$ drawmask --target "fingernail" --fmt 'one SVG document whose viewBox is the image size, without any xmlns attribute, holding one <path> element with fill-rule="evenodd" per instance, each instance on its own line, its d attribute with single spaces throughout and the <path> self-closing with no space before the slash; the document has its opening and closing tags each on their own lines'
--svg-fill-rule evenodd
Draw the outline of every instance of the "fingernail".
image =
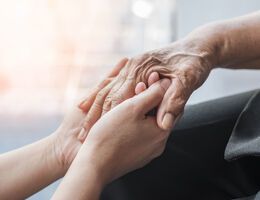
<svg viewBox="0 0 260 200">
<path fill-rule="evenodd" d="M 85 103 L 85 101 L 83 101 L 77 106 L 80 108 L 82 108 Z"/>
<path fill-rule="evenodd" d="M 163 118 L 162 123 L 162 125 L 163 129 L 167 130 L 171 129 L 172 125 L 173 127 L 174 120 L 174 116 L 170 113 L 166 113 Z"/>
<path fill-rule="evenodd" d="M 161 84 L 161 85 L 166 91 L 168 89 L 171 83 L 172 82 L 168 79 L 163 79 L 160 84 Z"/>
<path fill-rule="evenodd" d="M 78 136 L 78 139 L 82 142 L 84 142 L 87 132 L 85 128 L 82 128 Z"/>
</svg>

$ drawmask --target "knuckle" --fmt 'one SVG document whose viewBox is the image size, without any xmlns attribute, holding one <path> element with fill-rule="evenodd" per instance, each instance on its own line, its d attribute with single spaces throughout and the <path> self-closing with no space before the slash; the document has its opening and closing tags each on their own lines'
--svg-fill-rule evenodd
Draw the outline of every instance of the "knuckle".
<svg viewBox="0 0 260 200">
<path fill-rule="evenodd" d="M 108 95 L 104 101 L 104 106 L 102 107 L 108 107 L 111 103 L 112 99 L 110 95 Z"/>
<path fill-rule="evenodd" d="M 168 105 L 170 106 L 176 103 L 176 98 L 173 96 L 169 98 L 168 101 Z"/>
<path fill-rule="evenodd" d="M 103 107 L 102 111 L 102 115 L 109 111 L 111 108 L 111 104 L 107 103 L 109 104 L 104 104 Z"/>
<path fill-rule="evenodd" d="M 171 96 L 168 101 L 168 106 L 170 107 L 174 106 L 174 108 L 178 107 L 180 104 L 180 98 L 175 96 Z"/>
<path fill-rule="evenodd" d="M 94 101 L 93 105 L 93 109 L 97 110 L 101 110 L 102 109 L 102 105 L 99 103 L 100 102 Z"/>
<path fill-rule="evenodd" d="M 124 81 L 126 79 L 128 72 L 127 68 L 124 68 L 124 70 L 123 68 L 114 80 L 117 82 Z"/>
<path fill-rule="evenodd" d="M 110 106 L 103 106 L 102 112 L 102 116 L 103 115 L 109 111 L 110 111 Z"/>
<path fill-rule="evenodd" d="M 101 91 L 97 93 L 96 98 L 98 100 L 102 100 L 104 97 L 104 93 L 101 89 Z"/>
<path fill-rule="evenodd" d="M 116 106 L 118 103 L 118 98 L 116 97 L 112 97 L 111 100 L 112 107 Z"/>
<path fill-rule="evenodd" d="M 87 128 L 88 127 L 89 127 L 94 123 L 92 119 L 88 114 L 83 123 L 83 127 Z"/>
<path fill-rule="evenodd" d="M 176 113 L 176 112 L 178 113 L 182 111 L 186 101 L 182 96 L 172 96 L 168 101 L 168 105 L 169 111 Z"/>
<path fill-rule="evenodd" d="M 178 71 L 178 76 L 177 76 L 179 80 L 182 84 L 182 85 L 184 88 L 189 86 L 190 85 L 196 85 L 197 81 L 198 81 L 196 75 L 197 71 L 196 73 L 195 70 L 186 70 L 190 67 L 189 66 L 185 66 L 184 69 Z"/>
<path fill-rule="evenodd" d="M 119 92 L 114 95 L 113 96 L 111 99 L 112 105 L 117 105 L 123 101 L 123 95 Z"/>
</svg>

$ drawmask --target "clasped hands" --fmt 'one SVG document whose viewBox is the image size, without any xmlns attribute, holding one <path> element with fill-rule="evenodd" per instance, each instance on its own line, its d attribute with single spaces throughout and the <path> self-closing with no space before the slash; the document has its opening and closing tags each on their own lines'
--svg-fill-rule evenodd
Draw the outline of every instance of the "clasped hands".
<svg viewBox="0 0 260 200">
<path fill-rule="evenodd" d="M 168 47 L 146 53 L 140 56 L 135 57 L 129 60 L 125 59 L 121 60 L 108 75 L 91 93 L 78 107 L 73 110 L 64 121 L 56 134 L 59 142 L 58 154 L 59 162 L 66 171 L 78 153 L 83 152 L 86 162 L 92 162 L 99 171 L 97 174 L 103 174 L 99 179 L 105 184 L 128 172 L 143 166 L 159 155 L 164 151 L 165 145 L 171 129 L 183 113 L 184 106 L 193 91 L 201 85 L 207 77 L 210 71 L 209 64 L 205 58 L 207 54 L 203 51 L 196 51 L 191 48 L 187 50 L 187 46 L 178 43 L 174 43 Z M 157 107 L 157 112 L 156 116 L 148 116 L 147 113 Z"/>
</svg>

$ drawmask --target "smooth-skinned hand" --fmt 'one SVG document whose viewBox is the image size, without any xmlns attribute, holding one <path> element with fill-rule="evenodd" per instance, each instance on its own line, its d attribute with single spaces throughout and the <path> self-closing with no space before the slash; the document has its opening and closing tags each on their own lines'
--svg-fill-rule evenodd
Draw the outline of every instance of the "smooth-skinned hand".
<svg viewBox="0 0 260 200">
<path fill-rule="evenodd" d="M 142 91 L 137 89 L 139 94 L 125 101 L 108 112 L 97 121 L 91 129 L 79 153 L 82 157 L 87 157 L 86 163 L 90 163 L 98 173 L 103 183 L 105 184 L 131 171 L 144 166 L 152 160 L 163 153 L 169 134 L 169 130 L 162 130 L 158 125 L 156 121 L 156 116 L 148 116 L 147 113 L 159 105 L 171 83 L 170 79 L 162 79 L 153 84 L 147 89 Z"/>
<path fill-rule="evenodd" d="M 81 131 L 84 124 L 84 120 L 87 113 L 84 112 L 76 106 L 74 106 L 71 111 L 67 113 L 62 123 L 58 129 L 54 133 L 55 138 L 53 146 L 53 150 L 55 152 L 59 165 L 66 171 L 69 167 L 83 143 L 87 135 Z M 112 81 L 119 74 L 120 70 L 124 67 L 128 60 L 127 58 L 123 58 L 112 70 L 91 93 L 87 98 L 86 105 L 92 105 L 95 99 L 96 94 L 103 88 Z M 91 126 L 89 126 L 87 131 L 90 131 Z M 92 116 L 94 115 L 89 115 Z"/>
</svg>

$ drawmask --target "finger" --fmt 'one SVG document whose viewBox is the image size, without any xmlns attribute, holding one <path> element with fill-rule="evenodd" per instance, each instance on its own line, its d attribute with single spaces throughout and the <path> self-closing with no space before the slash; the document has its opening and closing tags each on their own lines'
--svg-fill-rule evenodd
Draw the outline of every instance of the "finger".
<svg viewBox="0 0 260 200">
<path fill-rule="evenodd" d="M 138 95 L 133 98 L 132 100 L 134 104 L 137 108 L 137 112 L 141 114 L 142 115 L 144 115 L 154 108 L 159 105 L 159 104 L 162 100 L 164 96 L 164 95 L 171 83 L 172 82 L 168 79 L 163 79 L 154 84 L 149 88 L 145 91 Z"/>
<path fill-rule="evenodd" d="M 83 143 L 84 142 L 88 132 L 84 127 L 82 128 L 81 129 L 77 137 L 80 142 Z"/>
<path fill-rule="evenodd" d="M 112 88 L 109 92 L 105 100 L 103 105 L 102 116 L 110 110 L 111 110 L 112 107 L 112 103 L 113 99 L 117 98 L 118 96 L 116 94 L 118 91 L 122 86 L 124 84 L 125 80 L 124 76 L 119 76 L 114 80 L 114 84 Z"/>
<path fill-rule="evenodd" d="M 83 110 L 84 112 L 88 112 L 88 111 L 93 103 L 98 92 L 101 90 L 108 84 L 112 81 L 111 77 L 116 77 L 120 72 L 123 67 L 125 66 L 128 61 L 128 58 L 123 58 L 123 59 L 119 61 L 109 74 L 105 77 L 108 77 L 100 83 L 97 88 L 92 91 L 89 97 L 88 97 L 83 101 L 80 103 L 79 108 Z"/>
<path fill-rule="evenodd" d="M 184 106 L 188 99 L 188 95 L 179 79 L 172 79 L 172 81 L 171 86 L 170 86 L 165 94 L 161 104 L 160 104 L 157 115 L 157 122 L 160 127 L 165 130 L 168 130 L 172 128 L 175 123 L 177 117 L 183 112 Z"/>
<path fill-rule="evenodd" d="M 113 94 L 112 98 L 111 109 L 115 107 L 127 99 L 131 98 L 131 97 L 135 96 L 135 91 L 134 93 L 135 85 L 135 81 L 128 79 L 127 79 L 118 90 L 115 94 Z"/>
<path fill-rule="evenodd" d="M 103 104 L 106 97 L 108 93 L 111 89 L 112 85 L 108 85 L 102 90 L 98 93 L 89 111 L 84 119 L 83 126 L 84 130 L 81 131 L 84 132 L 84 135 L 85 137 L 91 128 L 101 116 Z"/>
<path fill-rule="evenodd" d="M 141 93 L 147 89 L 146 86 L 147 85 L 143 82 L 139 82 L 136 86 L 135 90 L 135 94 L 137 95 Z"/>
<path fill-rule="evenodd" d="M 125 66 L 128 61 L 128 58 L 124 58 L 120 60 L 108 75 L 108 77 L 115 77 L 120 73 L 121 69 Z"/>
<path fill-rule="evenodd" d="M 84 112 L 86 113 L 88 112 L 96 97 L 96 96 L 100 90 L 101 90 L 109 84 L 112 80 L 113 79 L 107 79 L 103 81 L 94 89 L 94 90 L 90 92 L 90 95 L 81 102 L 78 107 Z"/>
<path fill-rule="evenodd" d="M 149 77 L 148 80 L 148 87 L 149 87 L 160 79 L 158 72 L 152 72 Z"/>
<path fill-rule="evenodd" d="M 84 142 L 86 138 L 88 133 L 90 130 L 88 130 L 83 127 L 82 126 L 79 130 L 79 135 L 78 133 L 77 138 L 82 144 Z"/>
</svg>

